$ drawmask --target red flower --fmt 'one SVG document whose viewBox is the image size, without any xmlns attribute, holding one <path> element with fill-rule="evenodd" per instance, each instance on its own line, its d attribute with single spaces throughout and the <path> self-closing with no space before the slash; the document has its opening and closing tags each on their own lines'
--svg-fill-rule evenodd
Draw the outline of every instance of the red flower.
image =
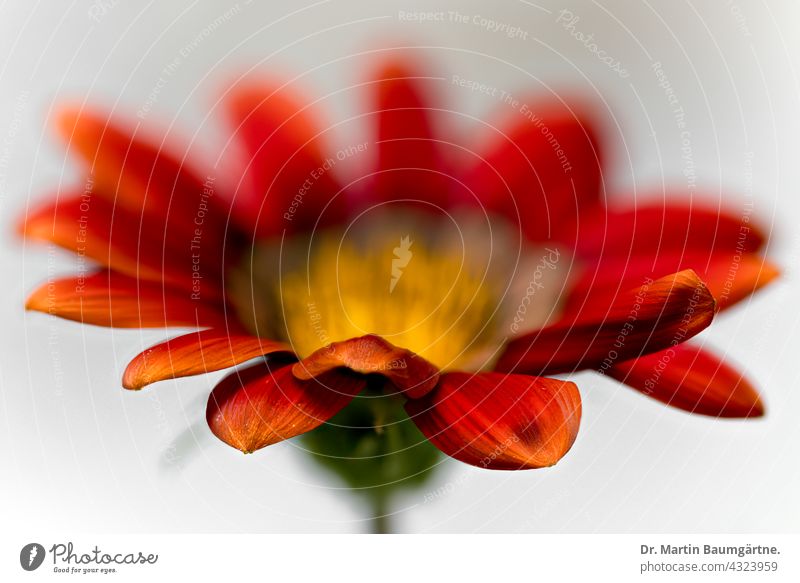
<svg viewBox="0 0 800 583">
<path fill-rule="evenodd" d="M 544 377 L 584 369 L 598 370 L 671 405 L 710 416 L 760 416 L 764 409 L 755 388 L 733 368 L 703 348 L 684 343 L 710 324 L 716 308 L 727 308 L 772 280 L 778 272 L 759 253 L 766 238 L 748 219 L 692 202 L 604 206 L 601 158 L 594 130 L 579 112 L 558 99 L 528 107 L 520 120 L 456 140 L 438 138 L 433 125 L 451 113 L 425 105 L 423 81 L 400 64 L 384 67 L 372 83 L 374 140 L 334 152 L 328 148 L 306 105 L 279 86 L 253 84 L 231 90 L 226 106 L 234 136 L 225 149 L 229 184 L 188 167 L 179 153 L 171 154 L 99 114 L 70 110 L 59 116 L 60 133 L 87 164 L 88 188 L 63 191 L 23 221 L 26 236 L 50 241 L 96 261 L 99 271 L 45 284 L 31 295 L 26 307 L 89 324 L 130 328 L 188 326 L 202 329 L 152 347 L 131 361 L 122 384 L 133 390 L 161 380 L 205 373 L 260 359 L 224 378 L 211 393 L 206 417 L 213 433 L 246 453 L 311 430 L 332 417 L 370 384 L 390 399 L 404 399 L 406 411 L 429 440 L 448 455 L 470 464 L 499 469 L 537 468 L 554 464 L 573 446 L 581 415 L 580 395 L 574 383 Z M 344 182 L 338 166 L 358 167 L 351 182 Z"/>
</svg>

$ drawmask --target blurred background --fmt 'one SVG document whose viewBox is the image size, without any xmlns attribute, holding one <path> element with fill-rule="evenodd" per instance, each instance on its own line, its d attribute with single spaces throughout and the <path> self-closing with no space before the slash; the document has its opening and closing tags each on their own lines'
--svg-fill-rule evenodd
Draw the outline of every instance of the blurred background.
<svg viewBox="0 0 800 583">
<path fill-rule="evenodd" d="M 527 99 L 550 92 L 576 94 L 597 105 L 602 124 L 607 190 L 618 199 L 642 199 L 666 189 L 686 197 L 694 184 L 709 200 L 751 213 L 772 234 L 771 255 L 784 270 L 783 280 L 722 316 L 702 335 L 705 342 L 743 367 L 766 395 L 767 417 L 753 421 L 714 420 L 670 409 L 614 382 L 589 373 L 574 375 L 585 400 L 581 433 L 571 453 L 555 468 L 531 472 L 489 472 L 446 460 L 430 484 L 398 501 L 395 528 L 402 532 L 704 532 L 797 531 L 800 526 L 800 423 L 798 298 L 800 155 L 800 5 L 793 1 L 718 0 L 701 2 L 595 1 L 319 1 L 315 2 L 51 0 L 4 2 L 0 10 L 0 254 L 4 284 L 0 288 L 0 479 L 5 529 L 23 532 L 361 532 L 364 509 L 330 476 L 308 462 L 296 442 L 287 442 L 245 457 L 214 439 L 203 420 L 207 394 L 223 373 L 160 384 L 138 393 L 123 391 L 119 381 L 127 361 L 145 347 L 176 332 L 95 329 L 22 311 L 25 294 L 47 278 L 75 271 L 75 259 L 53 247 L 24 245 L 15 235 L 15 223 L 30 202 L 51 195 L 56 185 L 80 178 L 47 122 L 58 102 L 97 103 L 160 137 L 188 142 L 199 160 L 214 158 L 222 133 L 216 102 L 227 81 L 250 70 L 293 80 L 317 100 L 329 124 L 360 114 L 365 99 L 356 86 L 365 81 L 366 67 L 389 47 L 410 46 L 426 64 L 449 108 L 483 119 L 510 113 L 500 98 L 456 83 L 455 76 Z M 341 143 L 360 143 L 348 134 Z"/>
</svg>

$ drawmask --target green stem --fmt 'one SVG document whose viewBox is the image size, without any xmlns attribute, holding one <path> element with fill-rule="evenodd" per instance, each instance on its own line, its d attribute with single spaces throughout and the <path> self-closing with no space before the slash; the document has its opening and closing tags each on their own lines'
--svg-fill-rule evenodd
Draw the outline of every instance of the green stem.
<svg viewBox="0 0 800 583">
<path fill-rule="evenodd" d="M 364 505 L 365 515 L 362 523 L 364 531 L 378 534 L 389 533 L 396 526 L 392 517 L 393 503 L 398 490 L 419 487 L 427 478 L 438 463 L 440 453 L 425 438 L 405 413 L 402 400 L 381 393 L 383 387 L 371 386 L 365 393 L 357 397 L 327 423 L 306 434 L 304 440 L 314 459 L 333 473 L 360 496 L 359 502 Z"/>
<path fill-rule="evenodd" d="M 371 534 L 391 534 L 391 522 L 385 496 L 379 494 L 372 497 L 371 502 L 373 515 L 369 522 Z"/>
</svg>

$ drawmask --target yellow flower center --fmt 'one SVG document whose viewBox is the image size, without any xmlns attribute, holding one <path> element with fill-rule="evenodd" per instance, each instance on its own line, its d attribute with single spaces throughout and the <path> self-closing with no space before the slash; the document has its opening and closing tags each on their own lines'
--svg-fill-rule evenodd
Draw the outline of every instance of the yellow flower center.
<svg viewBox="0 0 800 583">
<path fill-rule="evenodd" d="M 301 358 L 328 344 L 367 334 L 377 334 L 395 345 L 413 351 L 444 370 L 461 369 L 475 370 L 489 367 L 508 337 L 539 326 L 552 310 L 563 281 L 551 250 L 548 264 L 531 272 L 531 259 L 541 259 L 543 250 L 512 248 L 505 233 L 495 226 L 470 220 L 441 222 L 419 217 L 384 217 L 341 230 L 322 232 L 298 240 L 258 244 L 243 264 L 230 275 L 230 294 L 243 321 L 258 335 L 287 341 Z M 527 296 L 539 294 L 535 303 Z M 526 277 L 537 282 L 529 287 Z"/>
</svg>

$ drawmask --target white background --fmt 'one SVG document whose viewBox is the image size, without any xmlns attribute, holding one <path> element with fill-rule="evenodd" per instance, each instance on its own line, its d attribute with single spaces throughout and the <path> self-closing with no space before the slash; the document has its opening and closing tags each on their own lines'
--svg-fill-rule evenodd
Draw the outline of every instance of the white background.
<svg viewBox="0 0 800 583">
<path fill-rule="evenodd" d="M 296 443 L 285 443 L 245 457 L 212 438 L 204 423 L 205 398 L 221 374 L 158 385 L 138 394 L 123 391 L 119 380 L 127 360 L 167 332 L 114 331 L 82 326 L 22 311 L 25 294 L 47 278 L 74 270 L 74 259 L 43 246 L 25 246 L 14 236 L 14 223 L 30 201 L 49 195 L 57 184 L 80 179 L 46 122 L 54 104 L 67 99 L 102 104 L 132 118 L 164 78 L 144 127 L 192 140 L 197 151 L 214 154 L 220 127 L 211 110 L 227 78 L 250 67 L 301 77 L 301 84 L 321 96 L 364 80 L 364 59 L 355 55 L 403 42 L 427 47 L 425 55 L 453 109 L 483 116 L 502 108 L 495 98 L 469 93 L 448 82 L 453 73 L 522 95 L 570 89 L 598 103 L 605 118 L 608 188 L 619 197 L 642 197 L 665 182 L 679 197 L 687 190 L 679 131 L 651 65 L 659 60 L 686 112 L 697 179 L 713 201 L 723 200 L 737 210 L 752 199 L 755 214 L 773 235 L 770 252 L 784 270 L 783 281 L 722 317 L 703 336 L 703 340 L 744 367 L 765 393 L 767 417 L 756 421 L 719 421 L 670 410 L 613 382 L 588 373 L 576 375 L 584 399 L 583 425 L 576 446 L 555 469 L 497 474 L 446 461 L 431 486 L 399 500 L 395 525 L 402 532 L 701 532 L 798 531 L 800 474 L 798 285 L 800 193 L 800 34 L 800 7 L 794 1 L 638 2 L 325 2 L 107 2 L 98 22 L 90 17 L 91 1 L 6 1 L 0 8 L 0 242 L 0 461 L 3 528 L 11 532 L 358 532 L 364 530 L 362 508 L 327 475 L 308 463 Z M 399 22 L 398 12 L 453 10 L 521 27 L 528 37 L 512 39 L 472 24 Z M 580 17 L 576 30 L 593 35 L 599 48 L 622 62 L 631 75 L 621 79 L 556 21 L 563 8 Z M 330 121 L 358 113 L 361 104 L 351 91 L 321 100 Z M 218 26 L 198 42 L 167 77 L 162 69 L 217 19 Z"/>
</svg>

